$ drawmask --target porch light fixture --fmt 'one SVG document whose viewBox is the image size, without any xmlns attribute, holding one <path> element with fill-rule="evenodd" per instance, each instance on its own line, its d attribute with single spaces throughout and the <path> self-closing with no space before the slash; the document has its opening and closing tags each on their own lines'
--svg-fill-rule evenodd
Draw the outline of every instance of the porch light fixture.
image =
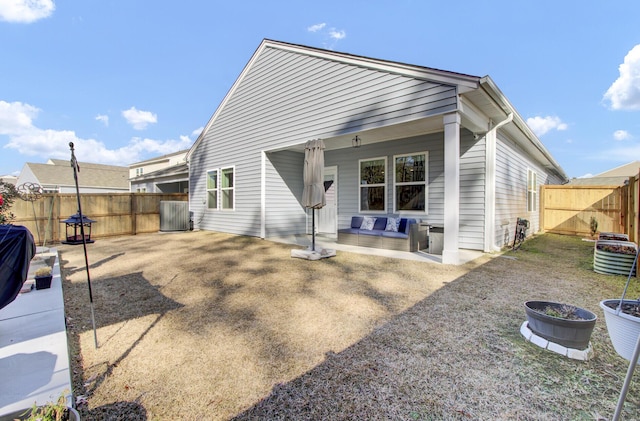
<svg viewBox="0 0 640 421">
<path fill-rule="evenodd" d="M 356 135 L 352 140 L 352 147 L 355 148 L 359 148 L 361 145 L 361 139 Z"/>
</svg>

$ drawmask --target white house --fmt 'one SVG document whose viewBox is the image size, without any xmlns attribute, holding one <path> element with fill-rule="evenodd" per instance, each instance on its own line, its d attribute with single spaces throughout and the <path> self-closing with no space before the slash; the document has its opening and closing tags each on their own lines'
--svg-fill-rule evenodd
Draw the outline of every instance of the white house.
<svg viewBox="0 0 640 421">
<path fill-rule="evenodd" d="M 185 157 L 189 150 L 181 150 L 179 151 L 132 164 L 129 167 L 129 174 L 130 188 L 131 192 L 164 193 L 184 193 L 188 192 L 188 182 L 189 172 Z"/>
<path fill-rule="evenodd" d="M 501 248 L 512 240 L 518 216 L 530 220 L 530 232 L 539 231 L 539 185 L 565 183 L 568 177 L 489 76 L 480 77 L 264 39 L 186 156 L 189 164 L 190 204 L 196 228 L 267 238 L 309 233 L 309 212 L 302 206 L 304 143 L 320 137 L 325 143 L 325 179 L 334 181 L 328 203 L 319 213 L 318 232 L 331 235 L 349 226 L 352 215 L 404 215 L 444 228 L 442 263 L 459 263 L 459 249 L 489 251 Z M 399 170 L 409 163 L 419 174 L 406 183 L 395 178 Z"/>
</svg>

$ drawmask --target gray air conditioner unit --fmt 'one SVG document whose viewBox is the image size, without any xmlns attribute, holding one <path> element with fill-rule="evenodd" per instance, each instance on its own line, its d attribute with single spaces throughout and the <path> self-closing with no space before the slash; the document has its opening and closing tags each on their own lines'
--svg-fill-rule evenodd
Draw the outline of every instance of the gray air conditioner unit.
<svg viewBox="0 0 640 421">
<path fill-rule="evenodd" d="M 189 203 L 186 201 L 160 201 L 160 231 L 185 231 L 189 230 L 190 224 L 190 220 Z"/>
</svg>

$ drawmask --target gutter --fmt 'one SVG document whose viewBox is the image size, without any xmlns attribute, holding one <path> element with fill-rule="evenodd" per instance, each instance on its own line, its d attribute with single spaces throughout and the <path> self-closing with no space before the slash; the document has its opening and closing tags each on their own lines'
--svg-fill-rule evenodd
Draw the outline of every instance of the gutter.
<svg viewBox="0 0 640 421">
<path fill-rule="evenodd" d="M 514 122 L 532 144 L 547 160 L 553 167 L 556 173 L 568 183 L 569 179 L 565 172 L 540 141 L 536 135 L 531 130 L 497 86 L 489 76 L 485 76 L 480 79 L 480 85 L 493 102 L 506 114 L 508 119 L 509 114 L 513 115 Z"/>
</svg>

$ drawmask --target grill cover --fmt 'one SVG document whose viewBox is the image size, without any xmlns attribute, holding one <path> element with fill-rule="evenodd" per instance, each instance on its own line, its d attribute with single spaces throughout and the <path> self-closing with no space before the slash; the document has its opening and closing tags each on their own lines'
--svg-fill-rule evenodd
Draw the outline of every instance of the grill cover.
<svg viewBox="0 0 640 421">
<path fill-rule="evenodd" d="M 30 262 L 36 251 L 35 243 L 32 235 L 26 227 L 7 224 L 0 224 L 0 309 L 4 308 L 14 300 L 18 294 L 27 278 Z"/>
</svg>

